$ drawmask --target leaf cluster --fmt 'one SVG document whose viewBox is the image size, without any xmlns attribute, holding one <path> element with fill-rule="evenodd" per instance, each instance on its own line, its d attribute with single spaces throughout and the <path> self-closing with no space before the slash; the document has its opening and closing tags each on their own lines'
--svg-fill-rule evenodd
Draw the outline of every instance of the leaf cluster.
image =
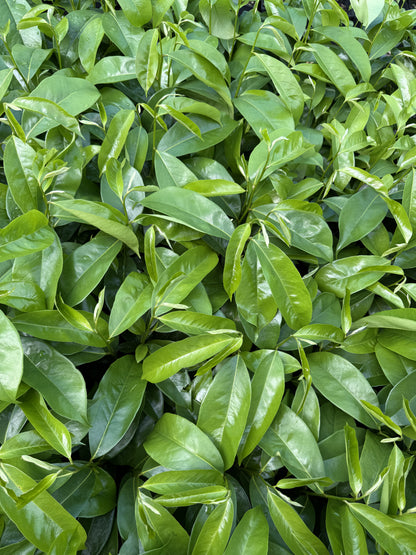
<svg viewBox="0 0 416 555">
<path fill-rule="evenodd" d="M 1 553 L 213 555 L 416 553 L 416 472 L 413 467 L 416 432 L 416 173 L 415 11 L 393 0 L 351 0 L 354 22 L 335 0 L 269 0 L 262 3 L 243 0 L 71 0 L 52 1 L 0 0 L 0 547 Z"/>
</svg>

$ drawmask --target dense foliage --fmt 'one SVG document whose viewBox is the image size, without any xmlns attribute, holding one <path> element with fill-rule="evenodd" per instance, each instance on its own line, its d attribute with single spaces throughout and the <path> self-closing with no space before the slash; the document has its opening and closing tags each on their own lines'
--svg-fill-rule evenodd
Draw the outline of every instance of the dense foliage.
<svg viewBox="0 0 416 555">
<path fill-rule="evenodd" d="M 392 0 L 352 0 L 349 15 L 334 0 L 264 1 L 220 0 L 63 0 L 46 4 L 24 0 L 0 0 L 1 181 L 0 188 L 0 553 L 98 554 L 218 555 L 416 553 L 416 471 L 412 468 L 416 425 L 416 176 L 413 167 L 416 156 L 415 12 Z"/>
</svg>

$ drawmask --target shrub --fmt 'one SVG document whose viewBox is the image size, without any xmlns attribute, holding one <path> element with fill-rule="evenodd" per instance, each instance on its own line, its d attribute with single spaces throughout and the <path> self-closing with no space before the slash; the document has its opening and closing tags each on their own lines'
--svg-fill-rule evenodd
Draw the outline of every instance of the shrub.
<svg viewBox="0 0 416 555">
<path fill-rule="evenodd" d="M 416 423 L 416 281 L 416 177 L 414 173 L 416 92 L 414 41 L 416 13 L 391 0 L 352 1 L 348 15 L 335 0 L 320 1 L 154 0 L 63 1 L 46 4 L 24 0 L 0 0 L 2 183 L 0 187 L 0 469 L 1 553 L 95 554 L 232 555 L 355 553 L 416 553 L 416 474 L 412 468 Z"/>
</svg>

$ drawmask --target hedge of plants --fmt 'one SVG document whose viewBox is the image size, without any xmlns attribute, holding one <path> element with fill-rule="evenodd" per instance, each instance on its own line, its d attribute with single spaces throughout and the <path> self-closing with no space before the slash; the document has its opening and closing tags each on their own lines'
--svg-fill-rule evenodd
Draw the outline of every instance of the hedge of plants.
<svg viewBox="0 0 416 555">
<path fill-rule="evenodd" d="M 335 0 L 248 1 L 240 0 L 68 0 L 54 1 L 0 0 L 1 187 L 0 191 L 0 554 L 183 555 L 416 554 L 416 473 L 413 467 L 416 432 L 416 95 L 415 12 L 392 0 L 352 0 L 349 16 Z"/>
</svg>

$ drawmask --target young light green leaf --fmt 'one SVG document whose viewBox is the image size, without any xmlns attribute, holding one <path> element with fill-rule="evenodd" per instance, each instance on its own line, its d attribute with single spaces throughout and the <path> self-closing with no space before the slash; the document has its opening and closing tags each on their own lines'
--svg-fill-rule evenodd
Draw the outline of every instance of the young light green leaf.
<svg viewBox="0 0 416 555">
<path fill-rule="evenodd" d="M 0 487 L 0 502 L 1 510 L 10 518 L 29 541 L 41 551 L 53 553 L 50 549 L 59 537 L 62 541 L 65 548 L 59 552 L 68 555 L 84 548 L 86 539 L 86 533 L 82 526 L 46 491 L 41 492 L 32 502 L 19 509 L 5 488 Z M 24 492 L 36 487 L 36 481 L 15 466 L 2 463 L 1 468 L 9 480 L 8 487 L 16 488 Z M 34 519 L 38 525 L 33 526 Z"/>
<path fill-rule="evenodd" d="M 165 380 L 179 371 L 184 368 L 191 367 L 201 363 L 224 349 L 232 342 L 234 338 L 231 334 L 223 333 L 216 334 L 203 334 L 177 341 L 164 346 L 154 352 L 145 359 L 143 365 L 143 377 L 152 383 L 156 383 Z"/>
<path fill-rule="evenodd" d="M 118 158 L 123 148 L 127 138 L 128 133 L 136 115 L 133 110 L 120 110 L 112 119 L 105 137 L 100 149 L 98 157 L 98 166 L 102 174 L 106 169 L 106 165 L 111 158 Z"/>
<path fill-rule="evenodd" d="M 31 389 L 19 399 L 19 405 L 34 428 L 56 451 L 71 460 L 71 437 L 68 430 L 63 423 L 58 420 L 48 409 L 41 395 L 35 390 Z"/>
<path fill-rule="evenodd" d="M 81 199 L 59 201 L 52 203 L 52 209 L 53 215 L 57 218 L 68 221 L 75 221 L 88 224 L 96 227 L 102 231 L 123 242 L 136 253 L 139 254 L 137 237 L 131 228 L 127 224 L 126 220 L 121 216 L 120 212 L 109 205 L 102 203 Z"/>
<path fill-rule="evenodd" d="M 356 499 L 357 498 L 362 488 L 362 482 L 363 484 L 359 455 L 359 449 L 358 442 L 354 428 L 353 428 L 347 424 L 344 426 L 345 442 L 346 456 L 350 487 Z"/>
<path fill-rule="evenodd" d="M 137 51 L 135 65 L 137 78 L 146 95 L 155 80 L 160 61 L 159 59 L 158 46 L 159 33 L 157 29 L 151 29 L 142 34 Z"/>
<path fill-rule="evenodd" d="M 241 257 L 243 250 L 251 232 L 251 226 L 248 222 L 237 227 L 234 231 L 227 246 L 225 257 L 223 277 L 223 286 L 229 297 L 231 299 L 234 292 L 238 289 L 241 279 L 242 270 L 241 269 Z"/>
</svg>

